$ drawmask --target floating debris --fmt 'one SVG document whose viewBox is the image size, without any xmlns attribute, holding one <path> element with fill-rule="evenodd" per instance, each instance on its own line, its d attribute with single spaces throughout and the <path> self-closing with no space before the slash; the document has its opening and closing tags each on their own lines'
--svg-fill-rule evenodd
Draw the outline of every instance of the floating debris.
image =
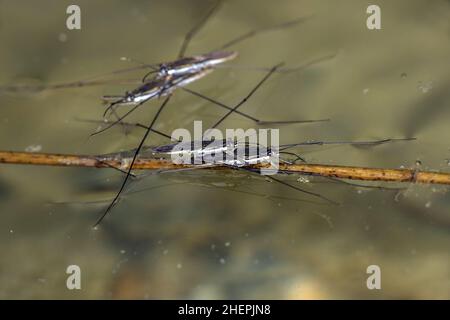
<svg viewBox="0 0 450 320">
<path fill-rule="evenodd" d="M 434 82 L 430 81 L 425 82 L 419 81 L 418 89 L 424 94 L 430 92 L 433 87 L 433 83 Z"/>
<path fill-rule="evenodd" d="M 25 148 L 26 153 L 27 152 L 40 152 L 42 149 L 42 145 L 30 145 Z"/>
</svg>

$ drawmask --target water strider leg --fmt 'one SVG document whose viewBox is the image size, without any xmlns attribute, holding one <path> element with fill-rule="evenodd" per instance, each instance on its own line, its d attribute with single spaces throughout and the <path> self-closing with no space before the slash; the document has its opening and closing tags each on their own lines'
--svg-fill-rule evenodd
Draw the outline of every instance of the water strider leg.
<svg viewBox="0 0 450 320">
<path fill-rule="evenodd" d="M 77 121 L 84 122 L 100 124 L 109 124 L 113 122 L 111 121 L 107 120 L 103 120 L 83 119 L 76 119 Z M 122 121 L 120 124 L 125 127 L 138 127 L 144 129 L 148 129 L 149 127 L 140 123 L 131 123 Z M 152 128 L 151 131 L 157 134 L 167 138 L 170 140 L 171 136 L 158 130 Z"/>
<path fill-rule="evenodd" d="M 370 146 L 379 145 L 387 143 L 403 141 L 412 141 L 417 139 L 415 138 L 388 138 L 384 139 L 377 140 L 359 141 L 309 141 L 298 143 L 289 144 L 281 145 L 279 150 L 281 151 L 298 146 L 324 145 L 342 145 L 365 146 Z"/>
<path fill-rule="evenodd" d="M 152 95 L 137 104 L 122 116 L 117 119 L 117 120 L 106 127 L 92 134 L 91 135 L 91 136 L 96 135 L 105 131 L 117 124 L 122 122 L 122 120 L 128 116 L 133 112 L 139 107 L 148 101 L 155 98 L 156 96 L 157 95 Z M 171 82 L 166 84 L 165 83 L 164 87 L 160 88 L 158 92 L 157 97 L 160 98 L 161 96 L 169 94 L 171 89 L 177 86 Z M 109 110 L 114 110 L 115 105 L 116 105 L 120 104 L 124 102 L 125 98 L 123 98 L 119 100 L 110 104 L 110 106 L 105 110 L 104 114 L 104 118 L 105 116 Z M 181 77 L 181 79 L 189 78 L 189 74 L 186 75 Z"/>
<path fill-rule="evenodd" d="M 226 114 L 215 123 L 211 128 L 215 128 L 219 125 L 229 116 L 234 112 L 250 98 L 259 88 L 282 64 L 283 63 L 281 63 L 277 65 L 271 68 L 271 69 L 257 85 L 251 90 L 249 94 L 245 97 L 235 106 Z"/>
<path fill-rule="evenodd" d="M 115 125 L 119 123 L 125 118 L 128 116 L 138 108 L 151 99 L 153 99 L 153 97 L 150 97 L 142 101 L 137 104 L 131 109 L 118 119 L 106 127 L 100 130 L 95 132 L 90 135 L 91 137 L 95 135 L 99 134 L 109 129 Z"/>
<path fill-rule="evenodd" d="M 156 73 L 159 71 L 157 70 L 152 70 L 148 72 L 143 76 L 143 77 L 141 81 L 143 83 L 145 83 L 149 75 L 150 76 L 152 74 Z"/>
<path fill-rule="evenodd" d="M 104 218 L 117 202 L 131 174 L 132 168 L 141 149 L 146 139 L 151 131 L 151 129 L 158 118 L 161 112 L 169 101 L 172 95 L 168 95 L 167 97 L 161 105 L 156 114 L 153 118 L 148 128 L 140 142 L 135 152 L 127 172 L 127 174 L 123 181 L 121 186 L 118 192 L 110 204 L 99 219 L 97 221 L 94 226 L 94 227 L 98 225 Z"/>
<path fill-rule="evenodd" d="M 261 120 L 242 112 L 238 110 L 234 110 L 233 112 L 242 116 L 252 121 L 258 125 L 262 125 L 285 124 L 308 123 L 312 123 L 329 121 L 329 119 L 307 120 L 293 120 L 269 121 Z M 201 98 L 227 110 L 232 110 L 234 109 L 216 100 L 208 97 L 200 93 L 184 87 L 180 88 L 184 91 Z"/>
<path fill-rule="evenodd" d="M 120 105 L 125 103 L 125 97 L 120 97 L 118 100 L 111 102 L 105 110 L 103 114 L 103 118 L 106 118 L 109 112 L 111 112 L 115 111 L 116 106 Z M 105 99 L 105 97 L 102 98 Z"/>
<path fill-rule="evenodd" d="M 113 165 L 111 165 L 107 162 L 106 162 L 100 158 L 96 158 L 96 160 L 102 163 L 108 167 L 118 171 L 122 173 L 127 174 L 127 171 L 123 170 L 120 168 Z M 130 175 L 134 178 L 138 177 L 135 174 L 131 173 Z"/>
<path fill-rule="evenodd" d="M 5 92 L 21 92 L 25 91 L 32 92 L 40 92 L 46 90 L 53 90 L 74 88 L 78 88 L 90 86 L 99 86 L 109 84 L 139 84 L 140 82 L 135 79 L 102 79 L 106 77 L 112 76 L 139 70 L 147 68 L 155 68 L 156 64 L 143 64 L 138 66 L 129 68 L 124 68 L 109 72 L 104 74 L 93 76 L 83 80 L 74 81 L 70 82 L 66 82 L 44 85 L 4 85 L 0 86 L 0 93 Z"/>
<path fill-rule="evenodd" d="M 160 98 L 161 96 L 170 94 L 173 89 L 177 87 L 176 83 L 170 82 L 165 84 L 160 89 L 158 86 L 158 90 L 157 94 L 150 95 L 149 97 L 143 100 L 137 104 L 117 120 L 101 130 L 91 134 L 91 136 L 96 135 L 103 132 L 107 130 L 113 126 L 119 123 L 133 112 L 139 107 L 148 101 L 157 97 Z M 109 110 L 113 110 L 114 107 L 119 104 L 124 103 L 125 98 L 123 98 L 110 104 L 109 107 L 105 110 L 104 115 L 105 116 Z M 189 78 L 192 74 L 187 74 L 175 79 L 178 80 L 184 80 Z"/>
</svg>

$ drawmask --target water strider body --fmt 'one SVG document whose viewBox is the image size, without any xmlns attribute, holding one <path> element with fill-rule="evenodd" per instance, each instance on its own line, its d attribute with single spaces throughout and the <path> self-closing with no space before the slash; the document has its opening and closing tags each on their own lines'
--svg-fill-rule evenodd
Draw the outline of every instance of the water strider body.
<svg viewBox="0 0 450 320">
<path fill-rule="evenodd" d="M 417 140 L 414 138 L 386 138 L 386 139 L 362 141 L 317 141 L 313 140 L 296 143 L 283 144 L 275 148 L 267 147 L 257 143 L 234 141 L 229 139 L 192 141 L 184 141 L 158 146 L 142 146 L 138 159 L 142 160 L 159 158 L 164 157 L 188 157 L 192 160 L 188 164 L 195 164 L 194 160 L 201 157 L 216 155 L 217 157 L 206 158 L 212 160 L 209 164 L 214 165 L 223 165 L 237 167 L 241 167 L 261 163 L 270 163 L 274 157 L 278 157 L 281 164 L 285 163 L 289 164 L 298 161 L 306 162 L 303 158 L 296 153 L 285 150 L 297 147 L 333 145 L 374 146 L 388 143 Z M 106 154 L 95 157 L 101 161 L 108 161 L 112 160 L 127 163 L 133 156 L 137 149 Z M 288 160 L 279 158 L 282 155 L 294 156 L 294 160 Z M 201 164 L 207 164 L 204 160 Z"/>
<path fill-rule="evenodd" d="M 206 54 L 183 58 L 171 62 L 163 63 L 156 65 L 151 72 L 144 76 L 143 80 L 143 84 L 132 91 L 127 93 L 123 96 L 104 96 L 103 99 L 110 102 L 114 105 L 134 105 L 170 94 L 177 88 L 184 87 L 202 78 L 212 72 L 215 66 L 226 62 L 236 58 L 238 53 L 231 51 L 215 51 Z M 148 75 L 154 73 L 154 77 L 148 81 L 146 80 Z"/>
<path fill-rule="evenodd" d="M 94 133 L 93 135 L 103 132 L 115 125 L 120 123 L 140 106 L 148 101 L 158 98 L 171 95 L 176 89 L 180 88 L 192 95 L 199 97 L 224 109 L 231 110 L 229 106 L 214 99 L 208 97 L 200 93 L 187 88 L 186 86 L 204 77 L 213 71 L 216 67 L 237 57 L 238 53 L 234 51 L 225 51 L 220 50 L 210 52 L 205 54 L 182 58 L 169 62 L 149 66 L 152 70 L 145 75 L 142 80 L 143 84 L 130 92 L 126 92 L 123 96 L 111 95 L 101 97 L 105 101 L 110 103 L 104 113 L 104 117 L 110 112 L 116 117 L 116 121 L 102 129 Z M 311 123 L 329 121 L 329 119 L 305 120 L 273 120 L 267 121 L 261 120 L 240 111 L 236 110 L 232 111 L 250 120 L 259 125 L 282 124 Z M 134 107 L 122 116 L 118 116 L 114 109 L 119 106 L 132 106 Z M 153 77 L 149 80 L 146 79 L 153 73 Z"/>
<path fill-rule="evenodd" d="M 178 169 L 156 170 L 157 174 L 181 171 L 189 171 L 202 168 L 213 168 L 219 166 L 223 166 L 238 170 L 256 174 L 261 173 L 260 169 L 255 169 L 248 166 L 256 164 L 269 164 L 273 167 L 279 163 L 292 164 L 299 160 L 306 161 L 294 152 L 285 151 L 288 149 L 301 146 L 328 145 L 335 145 L 374 146 L 387 143 L 405 141 L 416 140 L 413 138 L 389 138 L 385 139 L 368 141 L 308 141 L 281 145 L 273 149 L 254 143 L 234 141 L 223 139 L 215 141 L 210 140 L 194 141 L 187 141 L 169 144 L 155 147 L 145 146 L 141 147 L 138 160 L 158 159 L 167 157 L 180 156 L 187 157 L 190 161 L 183 164 L 195 164 L 195 166 L 186 168 Z M 128 177 L 136 158 L 136 149 L 132 150 L 97 156 L 96 159 L 102 162 L 115 161 L 119 162 L 126 172 Z M 339 203 L 322 195 L 299 187 L 279 179 L 272 175 L 277 173 L 284 174 L 289 174 L 289 172 L 275 170 L 269 175 L 264 176 L 268 179 L 307 195 L 312 196 L 334 205 Z M 339 180 L 329 177 L 330 180 L 360 187 L 372 188 L 372 186 L 365 186 Z M 279 157 L 284 154 L 296 157 L 292 162 Z M 115 203 L 120 199 L 117 195 L 111 203 Z M 99 219 L 96 224 L 100 223 L 108 211 Z M 111 167 L 123 172 L 122 168 Z M 199 157 L 201 162 L 196 161 Z"/>
<path fill-rule="evenodd" d="M 184 164 L 221 165 L 236 167 L 242 167 L 262 163 L 271 163 L 274 158 L 279 156 L 278 151 L 274 148 L 266 147 L 259 144 L 254 144 L 247 142 L 242 142 L 222 139 L 220 140 L 208 140 L 179 142 L 155 147 L 145 146 L 141 149 L 138 159 L 148 159 L 164 157 L 170 157 L 173 159 L 184 159 Z M 98 156 L 96 158 L 101 161 L 107 161 L 114 160 L 122 162 L 126 164 L 129 159 L 131 159 L 136 149 L 126 151 Z M 280 161 L 288 163 L 287 161 L 281 160 Z"/>
<path fill-rule="evenodd" d="M 159 65 L 159 69 L 157 77 L 177 76 L 194 73 L 198 73 L 208 69 L 209 70 L 223 63 L 230 61 L 234 59 L 238 56 L 238 53 L 234 51 L 214 51 L 205 54 L 182 58 L 168 63 L 163 63 Z"/>
</svg>

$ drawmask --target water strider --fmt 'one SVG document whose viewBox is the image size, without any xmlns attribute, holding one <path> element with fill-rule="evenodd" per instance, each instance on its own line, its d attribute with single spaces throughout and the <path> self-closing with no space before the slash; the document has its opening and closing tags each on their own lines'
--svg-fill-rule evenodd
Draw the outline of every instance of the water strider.
<svg viewBox="0 0 450 320">
<path fill-rule="evenodd" d="M 185 88 L 186 85 L 202 78 L 211 72 L 217 66 L 236 58 L 238 53 L 234 51 L 223 51 L 229 47 L 265 31 L 293 26 L 306 20 L 305 16 L 273 27 L 248 32 L 224 44 L 219 50 L 215 50 L 204 54 L 188 57 L 183 57 L 192 38 L 220 6 L 221 1 L 217 1 L 216 5 L 212 7 L 205 17 L 187 33 L 181 46 L 177 60 L 170 62 L 162 63 L 155 65 L 148 65 L 151 69 L 142 79 L 143 85 L 130 92 L 126 92 L 124 96 L 107 96 L 105 100 L 113 100 L 105 111 L 104 116 L 118 105 L 134 105 L 134 107 L 122 117 L 115 115 L 118 120 L 106 128 L 95 133 L 102 132 L 121 121 L 135 110 L 141 105 L 150 100 L 158 97 L 170 95 L 177 88 L 182 88 L 186 92 L 206 100 L 214 104 L 223 108 L 230 109 L 228 106 L 214 99 L 212 99 L 198 92 Z M 238 111 L 237 113 L 253 121 L 257 124 L 281 124 L 304 123 L 328 121 L 328 119 L 310 120 L 268 121 L 263 121 Z M 147 83 L 147 78 L 153 74 L 153 78 Z"/>
<path fill-rule="evenodd" d="M 238 54 L 235 52 L 219 51 L 215 51 L 204 55 L 185 58 L 169 63 L 160 65 L 160 69 L 154 69 L 156 74 L 152 80 L 144 82 L 141 86 L 127 93 L 123 96 L 104 96 L 103 99 L 110 102 L 104 113 L 104 118 L 110 112 L 116 116 L 116 121 L 110 123 L 102 129 L 96 131 L 93 135 L 103 132 L 122 121 L 147 101 L 158 98 L 170 95 L 177 89 L 180 88 L 189 93 L 228 110 L 232 109 L 225 104 L 185 87 L 189 84 L 202 78 L 213 71 L 213 66 L 235 58 Z M 310 120 L 302 120 L 264 121 L 237 110 L 234 112 L 252 121 L 257 124 L 265 125 L 272 124 L 283 124 L 308 123 L 328 121 L 328 119 Z M 115 108 L 121 106 L 133 106 L 130 110 L 120 117 L 115 112 Z"/>
<path fill-rule="evenodd" d="M 302 17 L 276 25 L 257 30 L 253 30 L 237 37 L 223 45 L 220 48 L 207 53 L 188 57 L 183 57 L 191 40 L 199 30 L 220 6 L 222 1 L 218 1 L 208 12 L 186 35 L 180 49 L 176 60 L 154 64 L 138 63 L 142 66 L 132 68 L 113 71 L 109 75 L 121 74 L 143 68 L 147 68 L 151 70 L 145 74 L 138 87 L 121 95 L 112 95 L 102 96 L 103 100 L 109 103 L 104 113 L 104 118 L 110 113 L 116 118 L 115 122 L 110 123 L 107 127 L 94 132 L 93 136 L 100 133 L 119 123 L 148 101 L 170 95 L 177 89 L 181 89 L 188 93 L 208 101 L 222 108 L 230 109 L 227 105 L 198 92 L 184 87 L 202 78 L 224 63 L 236 58 L 238 54 L 234 51 L 225 51 L 230 47 L 236 44 L 263 32 L 290 27 L 305 21 L 309 17 Z M 288 120 L 272 121 L 261 120 L 240 111 L 235 112 L 259 125 L 277 124 L 307 123 L 329 121 L 329 119 L 307 120 Z M 94 79 L 85 81 L 77 81 L 72 83 L 58 84 L 51 86 L 40 86 L 34 87 L 37 91 L 49 88 L 61 88 L 80 87 L 90 85 L 98 85 L 102 82 Z M 303 69 L 311 65 L 331 58 L 336 55 L 330 55 L 309 62 L 298 67 L 276 70 L 282 72 L 290 72 Z M 8 86 L 0 87 L 0 91 L 19 91 L 23 89 L 33 89 L 32 86 L 22 86 Z M 116 108 L 120 106 L 133 106 L 130 110 L 120 117 L 116 112 Z M 270 71 L 266 68 L 246 68 L 264 71 Z"/>
<path fill-rule="evenodd" d="M 244 167 L 256 163 L 270 162 L 274 156 L 278 157 L 282 153 L 296 156 L 295 161 L 300 160 L 305 161 L 301 157 L 296 154 L 285 150 L 294 147 L 312 145 L 332 145 L 341 144 L 364 145 L 376 145 L 394 141 L 413 140 L 407 138 L 405 139 L 386 139 L 371 141 L 309 141 L 300 143 L 288 144 L 280 146 L 279 151 L 270 150 L 262 156 L 259 152 L 259 146 L 244 144 L 244 155 L 248 155 L 251 148 L 258 147 L 256 152 L 252 151 L 253 157 L 248 157 L 234 158 L 231 160 L 224 160 L 217 163 L 206 163 L 198 166 L 197 168 L 220 166 L 226 166 L 235 169 L 252 172 L 256 171 Z M 96 158 L 101 161 L 112 160 L 118 160 L 123 161 L 128 170 L 120 188 L 116 195 L 94 226 L 97 226 L 111 210 L 118 201 L 121 195 L 124 190 L 131 173 L 133 166 L 142 150 L 145 153 L 140 157 L 144 157 L 150 153 L 153 158 L 156 154 L 173 155 L 175 146 L 180 144 L 173 144 L 165 145 L 154 148 L 144 147 L 145 139 L 149 132 L 155 132 L 165 137 L 169 137 L 168 135 L 152 129 L 152 126 L 145 126 L 141 124 L 136 126 L 146 129 L 146 134 L 137 149 L 132 150 L 125 153 L 117 153 L 103 156 Z M 239 146 L 239 141 L 231 143 L 225 139 L 218 141 L 202 141 L 198 144 L 202 147 L 196 149 L 197 142 L 187 142 L 190 148 L 186 148 L 192 157 L 223 153 L 228 155 L 231 153 L 234 155 Z M 273 67 L 269 73 L 251 90 L 249 94 L 245 97 L 224 116 L 217 121 L 212 128 L 216 127 L 220 124 L 230 115 L 246 102 L 256 91 L 276 70 L 280 65 Z M 269 179 L 306 194 L 317 197 L 331 203 L 336 204 L 336 202 L 317 193 L 305 190 L 278 179 L 272 176 L 267 176 Z M 281 160 L 287 163 L 289 161 Z"/>
<path fill-rule="evenodd" d="M 196 164 L 193 168 L 159 170 L 150 174 L 172 173 L 180 171 L 189 171 L 204 168 L 213 168 L 219 166 L 223 166 L 238 170 L 259 174 L 260 170 L 247 168 L 249 166 L 256 164 L 271 163 L 275 157 L 278 158 L 280 163 L 292 164 L 300 160 L 305 163 L 305 160 L 295 152 L 285 151 L 289 149 L 302 146 L 325 145 L 337 145 L 374 146 L 387 143 L 414 140 L 413 138 L 389 138 L 387 139 L 360 141 L 309 141 L 280 145 L 278 148 L 274 149 L 245 141 L 231 141 L 226 139 L 216 140 L 191 141 L 175 143 L 153 147 L 148 146 L 144 146 L 139 154 L 139 160 L 152 159 L 157 159 L 178 156 L 181 154 L 187 155 L 191 160 L 188 164 L 195 164 L 198 157 L 204 161 L 200 164 Z M 131 161 L 136 150 L 126 151 L 102 155 L 95 157 L 101 162 L 116 161 L 122 163 L 124 168 L 130 166 Z M 266 176 L 266 178 L 274 181 L 301 192 L 324 200 L 328 203 L 337 204 L 335 201 L 314 192 L 308 191 L 278 179 L 272 176 Z M 359 187 L 389 189 L 376 186 L 369 186 L 352 183 L 331 178 L 327 178 L 334 181 Z M 296 157 L 292 160 L 279 158 L 282 155 L 288 155 Z M 243 149 L 243 156 L 238 152 L 239 148 Z M 278 174 L 290 174 L 287 172 L 279 171 Z M 182 151 L 175 147 L 182 145 Z M 391 188 L 394 190 L 401 190 L 398 188 Z M 146 173 L 141 176 L 147 176 Z M 259 152 L 264 149 L 263 153 Z"/>
</svg>

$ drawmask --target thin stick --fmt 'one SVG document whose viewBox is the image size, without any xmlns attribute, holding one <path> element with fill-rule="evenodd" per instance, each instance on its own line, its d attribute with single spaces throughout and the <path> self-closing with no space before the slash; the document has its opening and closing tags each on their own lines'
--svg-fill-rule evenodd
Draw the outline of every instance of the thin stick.
<svg viewBox="0 0 450 320">
<path fill-rule="evenodd" d="M 408 182 L 430 184 L 439 184 L 450 185 L 450 173 L 426 171 L 422 171 L 411 169 L 389 169 L 345 166 L 313 164 L 280 164 L 279 169 L 280 173 L 286 173 L 312 175 L 345 179 L 371 181 L 398 182 Z M 0 151 L 0 163 L 57 166 L 84 167 L 107 168 L 118 167 L 124 170 L 129 168 L 130 162 L 115 160 L 104 160 L 97 156 L 61 154 L 55 154 L 20 152 L 6 152 Z M 166 170 L 188 168 L 192 168 L 196 165 L 178 165 L 173 163 L 169 160 L 151 159 L 140 159 L 138 158 L 133 165 L 133 169 L 140 170 Z M 266 167 L 265 165 L 255 165 L 247 168 L 256 169 Z M 213 169 L 226 170 L 226 167 L 215 167 Z M 200 168 L 203 169 L 211 169 L 213 168 Z"/>
</svg>

